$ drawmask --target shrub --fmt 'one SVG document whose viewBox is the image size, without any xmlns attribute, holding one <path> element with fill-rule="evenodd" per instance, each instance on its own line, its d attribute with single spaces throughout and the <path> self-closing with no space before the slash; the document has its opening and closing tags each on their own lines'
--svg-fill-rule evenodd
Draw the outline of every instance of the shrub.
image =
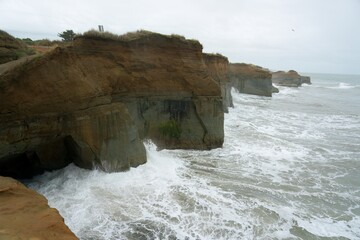
<svg viewBox="0 0 360 240">
<path fill-rule="evenodd" d="M 82 34 L 76 34 L 75 38 L 80 37 L 86 38 L 101 39 L 105 40 L 126 41 L 130 41 L 142 38 L 148 36 L 161 36 L 167 38 L 180 39 L 178 40 L 191 42 L 198 43 L 198 41 L 193 39 L 187 39 L 183 36 L 175 34 L 169 35 L 165 35 L 141 29 L 133 32 L 129 32 L 122 35 L 118 35 L 107 31 L 103 32 L 100 32 L 96 30 L 92 29 Z"/>
<path fill-rule="evenodd" d="M 180 138 L 181 134 L 181 129 L 180 125 L 177 121 L 173 120 L 168 120 L 170 121 L 165 122 L 161 124 L 160 123 L 159 129 L 160 133 L 165 137 L 173 138 L 178 139 Z"/>
</svg>

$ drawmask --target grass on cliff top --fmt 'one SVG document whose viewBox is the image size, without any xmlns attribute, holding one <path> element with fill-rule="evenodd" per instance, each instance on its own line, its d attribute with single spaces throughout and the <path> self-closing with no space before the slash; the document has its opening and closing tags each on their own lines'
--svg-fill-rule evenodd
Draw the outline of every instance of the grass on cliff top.
<svg viewBox="0 0 360 240">
<path fill-rule="evenodd" d="M 27 46 L 26 44 L 21 41 L 18 40 L 7 32 L 0 30 L 0 64 L 1 64 L 15 60 L 16 60 L 23 57 L 35 54 L 35 51 Z"/>
<path fill-rule="evenodd" d="M 247 63 L 233 63 L 231 64 L 236 65 L 244 67 L 250 67 L 260 70 L 269 71 L 269 69 L 253 64 Z"/>
<path fill-rule="evenodd" d="M 219 53 L 202 53 L 205 55 L 209 57 L 213 57 L 222 58 L 227 60 L 229 59 L 225 56 Z"/>
<path fill-rule="evenodd" d="M 152 32 L 147 30 L 138 30 L 133 32 L 129 32 L 125 34 L 121 35 L 115 34 L 107 31 L 103 32 L 100 32 L 96 30 L 92 29 L 82 34 L 77 34 L 75 38 L 83 38 L 108 40 L 121 41 L 131 41 L 139 39 L 150 36 L 159 36 L 167 38 L 172 38 L 177 39 L 183 41 L 198 42 L 197 40 L 191 39 L 187 39 L 183 36 L 175 34 L 168 35 L 164 35 L 159 33 Z"/>
</svg>

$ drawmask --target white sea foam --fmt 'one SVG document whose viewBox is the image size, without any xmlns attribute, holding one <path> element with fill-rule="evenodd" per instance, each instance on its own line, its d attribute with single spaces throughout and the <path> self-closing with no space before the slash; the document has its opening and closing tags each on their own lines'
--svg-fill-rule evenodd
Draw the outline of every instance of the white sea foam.
<svg viewBox="0 0 360 240">
<path fill-rule="evenodd" d="M 351 89 L 360 87 L 360 85 L 352 85 L 348 83 L 340 82 L 337 86 L 333 86 L 327 87 L 325 88 L 334 89 Z"/>
<path fill-rule="evenodd" d="M 209 151 L 185 151 L 181 150 L 157 151 L 152 143 L 146 144 L 148 163 L 126 172 L 109 174 L 99 171 L 91 171 L 80 169 L 73 165 L 61 170 L 45 174 L 36 178 L 29 185 L 45 195 L 49 200 L 49 204 L 58 209 L 71 229 L 82 239 L 307 239 L 324 237 L 360 239 L 360 209 L 359 172 L 360 120 L 357 114 L 341 114 L 337 112 L 329 113 L 322 111 L 328 100 L 320 98 L 317 94 L 325 89 L 316 87 L 316 78 L 313 87 L 305 88 L 284 88 L 272 98 L 242 94 L 232 91 L 235 108 L 231 108 L 225 116 L 225 140 L 223 148 Z M 317 111 L 304 112 L 300 105 L 305 103 L 303 94 L 313 90 L 313 95 L 306 95 L 306 101 L 318 103 Z"/>
</svg>

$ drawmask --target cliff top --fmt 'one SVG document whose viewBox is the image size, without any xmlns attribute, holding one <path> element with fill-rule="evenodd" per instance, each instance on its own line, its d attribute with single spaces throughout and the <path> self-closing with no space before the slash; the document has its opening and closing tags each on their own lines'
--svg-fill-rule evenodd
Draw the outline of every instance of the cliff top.
<svg viewBox="0 0 360 240">
<path fill-rule="evenodd" d="M 228 58 L 225 56 L 219 53 L 203 53 L 203 55 L 205 58 L 212 59 L 223 59 L 227 61 L 228 61 Z"/>
<path fill-rule="evenodd" d="M 270 71 L 269 70 L 259 66 L 251 64 L 241 63 L 231 63 L 229 67 L 231 76 L 232 75 L 241 75 L 247 77 L 255 77 L 264 78 L 271 77 Z"/>
<path fill-rule="evenodd" d="M 202 47 L 199 42 L 186 39 L 177 35 L 170 36 L 144 31 L 126 34 L 128 40 L 112 39 L 101 33 L 87 33 L 76 38 L 72 46 L 56 48 L 42 56 L 36 57 L 7 71 L 0 75 L 0 98 L 8 100 L 0 103 L 0 113 L 51 112 L 59 110 L 65 112 L 98 104 L 98 99 L 104 99 L 101 101 L 110 101 L 111 96 L 127 97 L 148 96 L 220 96 L 220 87 L 208 74 L 202 59 Z"/>
<path fill-rule="evenodd" d="M 289 70 L 288 72 L 282 71 L 277 71 L 272 73 L 273 77 L 277 77 L 278 76 L 280 77 L 285 76 L 294 77 L 298 77 L 300 76 L 298 72 L 294 70 Z"/>
<path fill-rule="evenodd" d="M 74 41 L 81 39 L 87 39 L 109 41 L 114 41 L 118 42 L 127 43 L 144 40 L 149 40 L 153 41 L 157 39 L 163 39 L 177 41 L 185 43 L 190 43 L 196 45 L 202 46 L 198 40 L 192 39 L 187 39 L 183 36 L 176 34 L 166 35 L 145 30 L 139 30 L 131 32 L 126 33 L 121 35 L 115 34 L 107 31 L 105 32 L 101 32 L 94 30 L 90 30 L 81 34 L 77 34 Z"/>
</svg>

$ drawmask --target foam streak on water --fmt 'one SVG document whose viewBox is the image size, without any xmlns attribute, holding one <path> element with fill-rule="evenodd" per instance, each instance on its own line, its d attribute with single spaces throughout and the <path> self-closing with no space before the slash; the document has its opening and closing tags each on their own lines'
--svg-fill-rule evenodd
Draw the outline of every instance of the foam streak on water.
<svg viewBox="0 0 360 240">
<path fill-rule="evenodd" d="M 39 176 L 27 184 L 46 196 L 50 205 L 57 208 L 65 219 L 66 224 L 82 239 L 360 239 L 360 87 L 360 77 L 325 75 L 313 75 L 313 85 L 295 89 L 279 87 L 281 92 L 272 98 L 244 95 L 232 91 L 235 106 L 225 117 L 225 142 L 223 148 L 209 151 L 188 151 L 178 150 L 157 152 L 153 144 L 147 143 L 148 163 L 128 172 L 107 174 L 100 171 L 83 170 L 71 165 L 64 169 Z"/>
</svg>

